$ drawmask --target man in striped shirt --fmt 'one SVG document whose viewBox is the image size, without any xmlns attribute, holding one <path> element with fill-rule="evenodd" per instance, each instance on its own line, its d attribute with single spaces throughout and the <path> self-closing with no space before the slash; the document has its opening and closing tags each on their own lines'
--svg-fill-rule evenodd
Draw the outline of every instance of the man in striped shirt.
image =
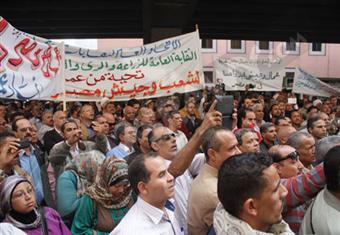
<svg viewBox="0 0 340 235">
<path fill-rule="evenodd" d="M 293 231 L 297 233 L 299 230 L 300 224 L 309 205 L 309 201 L 316 196 L 319 191 L 322 190 L 325 184 L 325 178 L 323 170 L 323 165 L 322 163 L 306 173 L 301 174 L 303 166 L 299 159 L 299 154 L 293 147 L 286 145 L 275 145 L 269 151 L 269 153 L 273 159 L 274 165 L 277 169 L 280 176 L 282 184 L 288 189 L 288 193 L 285 199 L 285 204 L 283 212 L 283 217 Z"/>
</svg>

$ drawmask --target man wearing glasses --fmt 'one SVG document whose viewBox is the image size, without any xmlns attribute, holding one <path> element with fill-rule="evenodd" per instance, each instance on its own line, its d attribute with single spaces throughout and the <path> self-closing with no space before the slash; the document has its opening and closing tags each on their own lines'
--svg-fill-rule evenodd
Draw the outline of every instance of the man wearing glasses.
<svg viewBox="0 0 340 235">
<path fill-rule="evenodd" d="M 269 153 L 273 160 L 273 164 L 276 168 L 283 184 L 288 190 L 288 196 L 285 197 L 286 203 L 283 213 L 283 218 L 289 225 L 292 230 L 296 233 L 299 231 L 300 225 L 304 215 L 310 203 L 310 200 L 316 195 L 318 191 L 322 189 L 325 183 L 325 179 L 323 171 L 323 166 L 322 164 L 313 169 L 308 173 L 301 173 L 304 167 L 299 158 L 299 154 L 296 149 L 288 145 L 276 145 L 269 149 Z M 301 199 L 300 203 L 296 202 Z"/>
<path fill-rule="evenodd" d="M 40 205 L 44 199 L 43 182 L 42 177 L 43 175 L 47 177 L 47 172 L 42 172 L 42 168 L 45 163 L 45 160 L 43 155 L 34 149 L 30 143 L 30 146 L 22 149 L 19 153 L 19 161 L 20 165 L 32 178 L 35 190 L 37 201 Z M 31 123 L 26 118 L 18 119 L 12 123 L 12 129 L 15 133 L 16 137 L 21 141 L 25 140 L 31 142 L 32 140 L 32 133 L 33 129 Z"/>
<path fill-rule="evenodd" d="M 301 173 L 303 168 L 304 168 L 303 164 L 300 162 L 299 158 L 299 154 L 293 147 L 286 145 L 276 145 L 271 148 L 269 152 L 271 155 L 275 166 L 280 176 L 280 178 L 288 178 L 296 176 Z"/>
<path fill-rule="evenodd" d="M 109 148 L 111 149 L 118 145 L 119 144 L 119 140 L 118 139 L 115 135 L 114 133 L 115 129 L 116 121 L 116 117 L 111 113 L 103 113 L 102 117 L 103 116 L 106 119 L 109 126 L 109 132 L 107 136 L 109 143 Z"/>
<path fill-rule="evenodd" d="M 188 143 L 178 152 L 175 133 L 168 128 L 161 125 L 159 126 L 155 126 L 153 130 L 149 134 L 148 138 L 151 148 L 160 156 L 164 158 L 166 163 L 168 166 L 168 171 L 175 177 L 175 194 L 174 199 L 175 211 L 175 215 L 184 234 L 187 234 L 187 207 L 189 191 L 191 187 L 193 176 L 198 174 L 200 167 L 196 167 L 203 161 L 204 163 L 204 155 L 196 156 L 197 151 L 202 143 L 203 137 L 205 132 L 212 127 L 217 125 L 221 125 L 221 115 L 218 111 L 214 111 L 217 101 L 215 101 L 210 108 L 201 125 L 196 131 Z"/>
</svg>

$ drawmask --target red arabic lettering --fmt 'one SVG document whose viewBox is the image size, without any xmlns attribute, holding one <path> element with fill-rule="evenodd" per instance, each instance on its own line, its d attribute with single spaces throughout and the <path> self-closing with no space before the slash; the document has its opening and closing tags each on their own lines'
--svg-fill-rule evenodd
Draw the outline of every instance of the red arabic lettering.
<svg viewBox="0 0 340 235">
<path fill-rule="evenodd" d="M 18 50 L 20 50 L 20 53 L 28 59 L 35 67 L 39 65 L 40 62 L 39 61 L 38 56 L 42 50 L 43 49 L 39 48 L 34 52 L 34 58 L 33 59 L 29 57 L 29 53 L 34 50 L 38 43 L 34 42 L 30 45 L 29 46 L 30 40 L 29 38 L 26 38 L 22 40 L 14 47 L 15 52 L 18 56 L 20 58 L 10 58 L 8 61 L 10 64 L 16 67 L 20 65 L 23 61 L 23 60 L 20 54 L 19 54 Z"/>
<path fill-rule="evenodd" d="M 61 59 L 61 55 L 58 48 L 56 47 L 53 48 L 53 51 L 51 45 L 49 45 L 47 49 L 44 52 L 41 58 L 42 58 L 43 64 L 41 70 L 43 74 L 46 78 L 51 77 L 50 72 L 50 71 L 54 73 L 55 76 L 58 72 L 60 68 Z M 56 61 L 56 65 L 55 66 L 51 66 L 55 63 L 54 59 L 55 57 Z M 54 54 L 54 58 L 53 55 L 52 54 Z"/>
<path fill-rule="evenodd" d="M 5 32 L 6 27 L 8 26 L 8 22 L 4 19 L 0 17 L 1 18 L 0 23 L 0 32 L 1 34 L 4 30 Z"/>
<path fill-rule="evenodd" d="M 101 95 L 101 90 L 99 89 L 97 89 L 93 91 L 86 89 L 84 89 L 80 91 L 66 91 L 66 94 L 73 95 L 91 96 L 93 97 L 94 96 L 100 97 Z"/>
<path fill-rule="evenodd" d="M 4 58 L 8 55 L 8 51 L 5 47 L 0 44 L 0 66 L 1 68 L 1 63 Z"/>
</svg>

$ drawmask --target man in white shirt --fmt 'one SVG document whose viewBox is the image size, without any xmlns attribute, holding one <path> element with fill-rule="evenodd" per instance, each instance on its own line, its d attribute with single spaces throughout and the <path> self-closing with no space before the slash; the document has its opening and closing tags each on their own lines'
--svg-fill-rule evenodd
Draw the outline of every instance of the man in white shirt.
<svg viewBox="0 0 340 235">
<path fill-rule="evenodd" d="M 165 207 L 167 200 L 174 196 L 175 190 L 174 178 L 168 171 L 164 159 L 155 153 L 149 153 L 149 154 L 137 156 L 130 165 L 128 175 L 132 187 L 138 195 L 137 201 L 118 225 L 109 235 L 178 235 L 183 234 L 174 215 L 173 211 Z"/>
<path fill-rule="evenodd" d="M 155 127 L 152 132 L 148 135 L 149 142 L 153 150 L 157 151 L 157 154 L 167 160 L 168 167 L 167 169 L 176 180 L 176 185 L 181 181 L 179 176 L 183 175 L 183 181 L 188 182 L 189 178 L 185 176 L 190 168 L 198 170 L 201 167 L 193 167 L 192 162 L 198 149 L 202 142 L 203 134 L 210 128 L 217 125 L 221 125 L 222 120 L 219 112 L 214 110 L 218 101 L 214 101 L 206 115 L 201 125 L 184 148 L 177 153 L 177 149 L 175 135 L 169 129 L 162 126 Z M 183 215 L 180 219 L 186 218 L 186 204 L 186 200 L 177 201 L 175 197 L 175 213 L 179 212 Z M 139 235 L 141 234 L 135 224 L 136 219 L 131 219 L 133 223 L 134 232 Z M 187 199 L 187 193 L 179 193 L 182 199 Z M 125 230 L 121 233 L 112 233 L 115 234 L 125 234 L 129 235 L 131 233 L 126 233 Z M 184 204 L 176 202 L 185 202 L 185 206 L 185 207 L 178 207 L 178 205 L 184 205 Z M 129 177 L 133 177 L 135 173 L 131 173 L 129 169 Z M 183 188 L 182 192 L 190 190 L 188 188 Z M 157 196 L 158 192 L 153 192 L 153 196 Z M 120 225 L 117 227 L 122 228 L 127 225 Z M 156 234 L 163 234 L 156 230 Z M 175 196 L 173 195 L 167 198 L 167 199 Z M 185 230 L 182 222 L 181 226 Z M 137 172 L 140 172 L 139 168 Z M 178 208 L 184 208 L 182 210 Z M 136 204 L 138 205 L 138 200 Z M 176 190 L 178 189 L 177 185 Z M 132 186 L 133 182 L 131 182 Z"/>
<path fill-rule="evenodd" d="M 183 229 L 185 234 L 187 234 L 187 228 L 186 224 L 187 216 L 187 207 L 189 191 L 190 190 L 192 181 L 194 176 L 198 175 L 199 172 L 205 161 L 204 155 L 198 155 L 200 156 L 195 156 L 189 167 L 180 175 L 176 177 L 175 184 L 175 193 L 174 197 L 175 213 L 180 225 Z M 149 142 L 152 148 L 155 152 L 165 159 L 165 163 L 169 166 L 173 161 L 177 153 L 177 148 L 176 137 L 175 133 L 168 128 L 163 126 L 158 126 L 153 129 L 149 135 Z"/>
</svg>

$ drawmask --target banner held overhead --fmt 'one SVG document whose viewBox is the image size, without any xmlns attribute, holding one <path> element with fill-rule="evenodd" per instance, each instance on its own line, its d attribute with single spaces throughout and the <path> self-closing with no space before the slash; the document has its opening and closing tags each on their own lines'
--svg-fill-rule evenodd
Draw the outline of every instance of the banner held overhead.
<svg viewBox="0 0 340 235">
<path fill-rule="evenodd" d="M 282 59 L 278 57 L 261 57 L 257 58 L 235 57 L 230 58 L 220 58 L 215 61 L 214 65 L 216 77 L 217 81 L 225 84 L 225 90 L 245 90 L 247 85 L 253 85 L 252 90 L 257 91 L 281 91 L 282 89 L 283 78 L 285 74 L 285 66 Z"/>
<path fill-rule="evenodd" d="M 338 96 L 340 96 L 340 90 L 333 87 L 322 81 L 316 77 L 313 76 L 302 69 L 301 68 L 297 68 L 295 73 L 293 87 L 293 92 L 295 93 L 308 95 L 317 96 L 329 97 L 333 95 Z"/>
<path fill-rule="evenodd" d="M 181 93 L 194 91 L 202 89 L 204 85 L 199 36 L 197 31 L 134 48 L 118 48 L 107 51 L 92 50 L 77 47 L 73 47 L 65 45 L 65 88 L 68 100 L 97 100 L 103 97 L 107 97 L 114 100 L 121 101 L 128 100 L 132 98 L 150 98 L 170 95 L 177 92 Z"/>
<path fill-rule="evenodd" d="M 62 91 L 63 57 L 63 44 L 57 44 L 45 39 L 38 37 L 19 31 L 11 25 L 4 19 L 0 16 L 0 97 L 3 98 L 24 100 L 35 99 L 51 99 L 51 95 L 54 95 Z"/>
</svg>

